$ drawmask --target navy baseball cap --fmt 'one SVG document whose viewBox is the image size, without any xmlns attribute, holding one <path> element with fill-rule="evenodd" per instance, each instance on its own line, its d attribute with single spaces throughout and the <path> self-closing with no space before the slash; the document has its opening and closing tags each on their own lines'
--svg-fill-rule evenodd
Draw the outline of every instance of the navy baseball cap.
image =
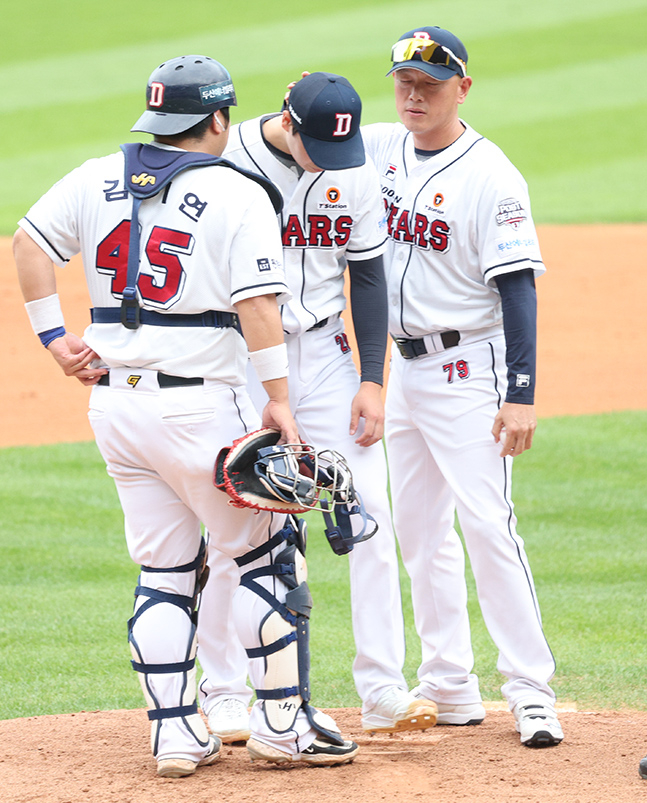
<svg viewBox="0 0 647 803">
<path fill-rule="evenodd" d="M 360 131 L 361 101 L 358 94 L 344 77 L 329 73 L 315 72 L 299 80 L 292 89 L 287 100 L 287 109 L 294 127 L 301 137 L 305 150 L 316 166 L 325 170 L 346 169 L 363 165 L 366 159 Z"/>
<path fill-rule="evenodd" d="M 441 81 L 447 80 L 456 74 L 465 78 L 468 55 L 465 47 L 459 38 L 450 32 L 435 26 L 413 29 L 402 35 L 393 47 L 391 57 L 393 64 L 387 75 L 399 69 L 417 69 Z"/>
</svg>

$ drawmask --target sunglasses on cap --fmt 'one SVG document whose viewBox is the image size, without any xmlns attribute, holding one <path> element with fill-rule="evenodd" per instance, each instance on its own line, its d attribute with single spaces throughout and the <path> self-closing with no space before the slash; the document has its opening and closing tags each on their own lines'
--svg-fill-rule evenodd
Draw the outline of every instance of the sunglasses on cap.
<svg viewBox="0 0 647 803">
<path fill-rule="evenodd" d="M 458 66 L 463 77 L 467 75 L 465 62 L 459 58 L 447 47 L 437 43 L 430 39 L 418 37 L 400 40 L 393 46 L 391 59 L 394 64 L 413 60 L 415 55 L 425 62 L 448 66 L 451 59 Z"/>
</svg>

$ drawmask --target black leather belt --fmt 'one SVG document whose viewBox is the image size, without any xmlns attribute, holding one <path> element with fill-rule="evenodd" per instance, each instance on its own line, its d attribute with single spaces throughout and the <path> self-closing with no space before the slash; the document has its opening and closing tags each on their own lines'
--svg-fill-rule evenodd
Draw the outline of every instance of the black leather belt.
<svg viewBox="0 0 647 803">
<path fill-rule="evenodd" d="M 160 388 L 179 387 L 183 386 L 204 385 L 204 379 L 200 377 L 181 377 L 157 372 L 158 383 Z M 110 386 L 110 377 L 109 373 L 101 376 L 97 384 L 105 386 Z M 136 369 L 133 369 L 133 373 L 136 374 Z"/>
<path fill-rule="evenodd" d="M 312 331 L 320 329 L 331 323 L 335 321 L 339 318 L 339 314 L 334 314 L 336 315 L 329 316 L 319 321 L 307 330 L 305 331 Z"/>
<path fill-rule="evenodd" d="M 327 325 L 330 319 L 329 318 L 325 318 L 319 321 L 307 330 L 308 331 L 313 331 L 322 328 Z"/>
<path fill-rule="evenodd" d="M 398 337 L 393 339 L 402 356 L 406 359 L 412 359 L 429 353 L 423 338 L 414 339 Z M 440 340 L 444 349 L 448 349 L 457 346 L 460 341 L 460 334 L 456 329 L 439 333 Z"/>
<path fill-rule="evenodd" d="M 240 330 L 239 317 L 234 313 L 224 311 L 208 310 L 202 313 L 190 314 L 161 313 L 144 309 L 139 309 L 139 320 L 140 324 L 171 327 L 202 327 L 225 328 L 231 327 Z M 91 318 L 93 324 L 121 323 L 121 307 L 97 307 L 91 309 Z"/>
</svg>

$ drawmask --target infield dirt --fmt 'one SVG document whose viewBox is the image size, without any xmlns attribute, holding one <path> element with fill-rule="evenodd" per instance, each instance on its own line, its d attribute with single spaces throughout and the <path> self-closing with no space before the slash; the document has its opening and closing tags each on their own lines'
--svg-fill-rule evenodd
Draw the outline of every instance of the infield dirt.
<svg viewBox="0 0 647 803">
<path fill-rule="evenodd" d="M 243 746 L 224 746 L 221 760 L 190 778 L 175 781 L 156 778 L 148 742 L 148 721 L 143 710 L 91 712 L 0 721 L 0 802 L 5 803 L 276 803 L 423 801 L 482 803 L 635 803 L 647 800 L 647 782 L 638 778 L 638 762 L 647 752 L 647 711 L 578 711 L 576 704 L 563 703 L 560 714 L 565 733 L 564 742 L 556 748 L 533 750 L 520 746 L 511 715 L 500 703 L 490 703 L 484 724 L 466 728 L 436 727 L 422 733 L 369 736 L 361 731 L 358 709 L 331 711 L 346 735 L 360 743 L 361 751 L 352 765 L 325 769 L 305 768 L 279 769 L 250 762 Z M 537 412 L 540 417 L 647 409 L 647 225 L 538 227 L 547 274 L 538 281 L 539 329 Z M 32 333 L 23 309 L 8 240 L 0 240 L 1 316 L 4 380 L 0 397 L 0 447 L 86 440 L 93 438 L 86 416 L 88 389 L 63 375 Z M 59 287 L 68 328 L 80 335 L 87 324 L 89 302 L 78 259 L 59 273 Z"/>
</svg>

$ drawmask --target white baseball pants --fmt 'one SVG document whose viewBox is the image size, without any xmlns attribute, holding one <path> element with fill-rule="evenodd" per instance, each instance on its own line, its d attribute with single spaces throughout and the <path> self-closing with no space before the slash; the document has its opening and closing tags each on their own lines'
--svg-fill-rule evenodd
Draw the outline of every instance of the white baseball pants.
<svg viewBox="0 0 647 803">
<path fill-rule="evenodd" d="M 467 704 L 481 700 L 476 676 L 472 674 L 473 657 L 466 603 L 465 564 L 463 548 L 454 526 L 456 512 L 475 578 L 483 619 L 499 651 L 498 668 L 507 679 L 501 690 L 511 706 L 529 697 L 555 699 L 549 684 L 556 666 L 543 632 L 532 576 L 522 541 L 516 531 L 516 520 L 510 495 L 512 458 L 501 458 L 490 429 L 507 387 L 504 336 L 500 335 L 406 361 L 394 345 L 387 397 L 386 445 L 389 464 L 395 528 L 405 566 L 410 574 L 416 627 L 422 643 L 422 660 L 418 674 L 421 690 L 427 698 L 446 704 Z"/>
</svg>

